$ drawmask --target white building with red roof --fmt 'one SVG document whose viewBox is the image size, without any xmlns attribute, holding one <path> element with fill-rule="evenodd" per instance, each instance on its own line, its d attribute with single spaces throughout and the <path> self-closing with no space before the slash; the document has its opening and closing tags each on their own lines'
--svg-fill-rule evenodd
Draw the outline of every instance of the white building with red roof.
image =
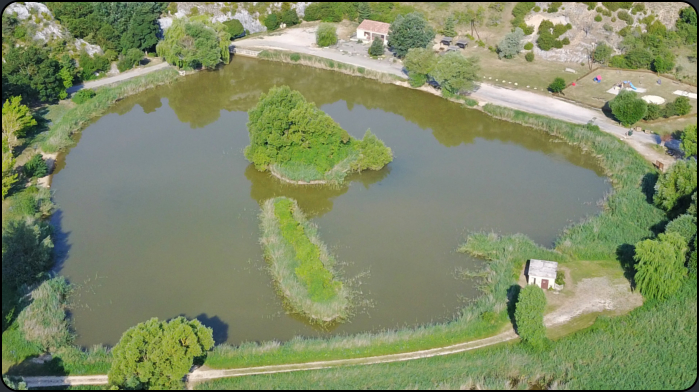
<svg viewBox="0 0 699 392">
<path fill-rule="evenodd" d="M 387 45 L 387 41 L 390 25 L 389 23 L 379 22 L 366 19 L 361 22 L 361 23 L 357 28 L 357 39 L 367 42 L 371 43 L 377 37 L 383 40 L 385 46 Z"/>
</svg>

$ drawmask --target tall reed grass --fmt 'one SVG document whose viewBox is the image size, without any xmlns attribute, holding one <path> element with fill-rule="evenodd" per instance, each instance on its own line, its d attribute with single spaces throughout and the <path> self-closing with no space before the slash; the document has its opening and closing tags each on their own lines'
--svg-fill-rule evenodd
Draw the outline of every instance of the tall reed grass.
<svg viewBox="0 0 699 392">
<path fill-rule="evenodd" d="M 100 115 L 115 102 L 128 96 L 133 95 L 158 85 L 169 84 L 175 81 L 180 74 L 174 69 L 169 68 L 137 77 L 112 87 L 103 87 L 98 89 L 95 97 L 82 104 L 71 109 L 55 124 L 51 126 L 46 136 L 42 138 L 40 144 L 42 151 L 51 153 L 64 149 L 72 144 L 71 135 L 76 132 L 91 119 Z"/>
</svg>

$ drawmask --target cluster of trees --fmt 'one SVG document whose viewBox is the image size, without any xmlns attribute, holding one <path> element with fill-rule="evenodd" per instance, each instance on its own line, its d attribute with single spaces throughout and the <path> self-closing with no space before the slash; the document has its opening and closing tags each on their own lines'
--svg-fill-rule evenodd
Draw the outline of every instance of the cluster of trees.
<svg viewBox="0 0 699 392">
<path fill-rule="evenodd" d="M 497 49 L 498 55 L 500 59 L 504 58 L 511 59 L 520 52 L 524 48 L 521 42 L 524 37 L 524 32 L 520 27 L 516 27 L 514 31 L 506 35 L 501 42 L 497 45 Z"/>
<path fill-rule="evenodd" d="M 368 50 L 368 54 L 373 57 L 380 56 L 384 54 L 384 45 L 383 40 L 378 37 L 376 37 Z"/>
<path fill-rule="evenodd" d="M 316 31 L 316 44 L 321 47 L 325 47 L 330 46 L 336 44 L 338 39 L 335 26 L 331 24 L 327 23 L 321 23 Z"/>
<path fill-rule="evenodd" d="M 688 97 L 678 96 L 673 102 L 668 102 L 663 106 L 657 104 L 649 103 L 647 106 L 647 111 L 643 119 L 649 121 L 662 117 L 667 118 L 677 115 L 682 116 L 690 113 L 692 107 Z"/>
<path fill-rule="evenodd" d="M 321 174 L 326 173 L 341 161 L 356 152 L 360 158 L 353 163 L 353 170 L 361 170 L 381 168 L 392 160 L 392 153 L 382 142 L 369 134 L 365 135 L 365 140 L 359 141 L 354 139 L 329 116 L 303 97 L 298 91 L 293 91 L 287 86 L 273 88 L 266 94 L 262 95 L 257 105 L 249 111 L 249 120 L 247 124 L 250 137 L 250 145 L 245 148 L 245 156 L 260 171 L 268 170 L 271 165 L 291 165 L 315 168 Z"/>
<path fill-rule="evenodd" d="M 58 60 L 52 57 L 49 50 L 32 45 L 25 47 L 16 47 L 10 48 L 4 57 L 5 62 L 2 67 L 2 97 L 3 101 L 15 96 L 21 96 L 23 101 L 30 103 L 47 102 L 55 102 L 67 96 L 66 91 L 61 73 L 62 67 Z M 72 86 L 72 76 L 70 80 Z"/>
<path fill-rule="evenodd" d="M 522 29 L 525 35 L 529 35 L 533 33 L 533 27 L 528 26 L 525 22 L 524 19 L 529 12 L 536 6 L 536 2 L 518 2 L 515 6 L 512 11 L 513 18 L 511 21 L 513 27 L 518 27 Z"/>
<path fill-rule="evenodd" d="M 190 18 L 181 18 L 174 20 L 172 26 L 167 29 L 164 39 L 157 44 L 156 51 L 158 55 L 164 58 L 167 62 L 180 68 L 188 69 L 213 68 L 222 61 L 227 64 L 230 59 L 229 45 L 230 35 L 227 28 L 221 23 L 210 23 L 207 16 Z"/>
<path fill-rule="evenodd" d="M 609 102 L 609 107 L 616 118 L 625 126 L 629 126 L 641 120 L 653 120 L 662 117 L 670 117 L 676 115 L 687 115 L 691 110 L 691 105 L 689 98 L 680 96 L 671 102 L 667 102 L 664 107 L 656 104 L 649 104 L 638 96 L 635 91 L 622 90 L 616 97 Z"/>
<path fill-rule="evenodd" d="M 435 32 L 422 14 L 414 12 L 406 15 L 398 15 L 390 26 L 388 40 L 388 46 L 393 50 L 397 57 L 404 58 L 411 48 L 426 48 L 432 44 L 435 36 Z"/>
<path fill-rule="evenodd" d="M 444 94 L 449 95 L 456 95 L 472 89 L 478 77 L 478 73 L 480 69 L 477 56 L 465 57 L 459 53 L 455 52 L 450 52 L 438 57 L 431 49 L 421 48 L 413 48 L 408 51 L 403 63 L 409 75 L 409 83 L 414 87 L 421 87 L 430 77 L 440 85 Z"/>
<path fill-rule="evenodd" d="M 540 24 L 538 30 L 539 36 L 536 41 L 538 46 L 541 50 L 547 51 L 554 47 L 559 49 L 570 43 L 569 39 L 566 37 L 560 40 L 558 38 L 573 27 L 569 22 L 567 25 L 559 24 L 554 25 L 550 20 L 543 20 Z"/>
<path fill-rule="evenodd" d="M 308 5 L 305 9 L 303 18 L 307 21 L 312 21 L 319 20 L 325 22 L 339 22 L 345 19 L 352 21 L 357 21 L 361 23 L 364 19 L 368 19 L 388 23 L 392 23 L 398 15 L 405 15 L 416 10 L 411 6 L 396 2 L 318 2 Z"/>
<path fill-rule="evenodd" d="M 543 321 L 546 304 L 546 298 L 543 290 L 539 287 L 532 284 L 525 287 L 519 291 L 515 309 L 515 320 L 517 332 L 524 344 L 536 351 L 540 351 L 546 348 L 548 341 L 546 337 L 546 329 Z"/>
<path fill-rule="evenodd" d="M 295 9 L 291 9 L 289 2 L 283 2 L 281 8 L 280 12 L 273 12 L 265 17 L 264 24 L 268 30 L 273 31 L 279 28 L 283 22 L 287 27 L 299 24 L 300 20 L 297 13 Z"/>
</svg>

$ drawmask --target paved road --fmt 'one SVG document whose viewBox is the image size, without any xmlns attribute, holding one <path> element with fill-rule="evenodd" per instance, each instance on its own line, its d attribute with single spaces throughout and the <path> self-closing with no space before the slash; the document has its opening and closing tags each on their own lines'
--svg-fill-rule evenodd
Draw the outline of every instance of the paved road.
<svg viewBox="0 0 699 392">
<path fill-rule="evenodd" d="M 162 63 L 149 67 L 135 69 L 121 73 L 117 75 L 93 81 L 89 81 L 82 84 L 73 86 L 67 90 L 68 94 L 84 88 L 95 88 L 129 79 L 146 74 L 169 67 L 171 66 L 166 62 L 162 62 Z"/>
</svg>

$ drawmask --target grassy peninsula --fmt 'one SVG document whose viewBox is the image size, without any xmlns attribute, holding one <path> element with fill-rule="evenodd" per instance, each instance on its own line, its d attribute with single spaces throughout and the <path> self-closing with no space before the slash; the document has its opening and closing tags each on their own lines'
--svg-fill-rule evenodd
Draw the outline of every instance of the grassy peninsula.
<svg viewBox="0 0 699 392">
<path fill-rule="evenodd" d="M 307 221 L 295 200 L 284 197 L 278 197 L 264 202 L 260 216 L 262 237 L 260 241 L 264 249 L 265 258 L 270 262 L 269 270 L 273 277 L 280 293 L 293 310 L 309 318 L 313 322 L 321 324 L 344 320 L 348 317 L 351 293 L 347 286 L 337 279 L 337 275 L 334 270 L 335 260 L 319 237 L 316 226 Z"/>
<path fill-rule="evenodd" d="M 248 128 L 251 144 L 245 148 L 245 156 L 260 171 L 268 170 L 276 177 L 284 181 L 299 184 L 341 184 L 347 174 L 364 170 L 379 170 L 394 159 L 392 151 L 368 129 L 362 140 L 355 140 L 328 115 L 309 102 L 297 91 L 292 90 L 287 86 L 273 87 L 268 93 L 262 95 L 257 105 L 248 112 L 249 116 Z"/>
</svg>

